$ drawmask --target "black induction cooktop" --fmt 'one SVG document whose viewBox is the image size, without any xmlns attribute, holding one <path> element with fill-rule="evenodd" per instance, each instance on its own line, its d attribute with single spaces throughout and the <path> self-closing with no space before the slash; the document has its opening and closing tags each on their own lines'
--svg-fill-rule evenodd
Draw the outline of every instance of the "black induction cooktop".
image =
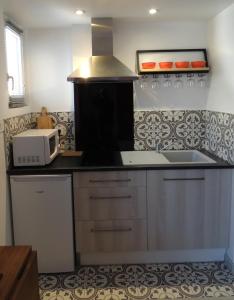
<svg viewBox="0 0 234 300">
<path fill-rule="evenodd" d="M 87 150 L 86 152 L 85 150 L 82 156 L 82 160 L 81 165 L 84 166 L 113 166 L 122 164 L 122 161 L 121 156 L 119 151 L 103 150 Z"/>
</svg>

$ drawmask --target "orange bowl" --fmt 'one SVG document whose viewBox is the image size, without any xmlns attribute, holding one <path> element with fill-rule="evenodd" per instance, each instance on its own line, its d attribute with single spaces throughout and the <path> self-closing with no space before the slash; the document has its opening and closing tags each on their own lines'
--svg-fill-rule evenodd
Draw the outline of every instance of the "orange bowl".
<svg viewBox="0 0 234 300">
<path fill-rule="evenodd" d="M 177 68 L 188 68 L 189 66 L 189 62 L 187 61 L 177 61 L 179 62 L 175 62 L 176 69 Z"/>
<path fill-rule="evenodd" d="M 204 61 L 192 61 L 191 64 L 192 68 L 204 68 L 206 66 L 206 62 Z"/>
<path fill-rule="evenodd" d="M 144 62 L 146 63 L 142 63 L 142 68 L 145 69 L 154 69 L 156 67 L 156 63 L 154 62 Z"/>
<path fill-rule="evenodd" d="M 159 65 L 161 69 L 171 69 L 173 65 L 173 62 L 160 62 Z"/>
</svg>

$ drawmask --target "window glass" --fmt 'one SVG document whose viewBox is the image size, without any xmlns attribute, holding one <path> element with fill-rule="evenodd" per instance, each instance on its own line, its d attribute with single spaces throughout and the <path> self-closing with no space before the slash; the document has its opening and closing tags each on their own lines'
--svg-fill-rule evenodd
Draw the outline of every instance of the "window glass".
<svg viewBox="0 0 234 300">
<path fill-rule="evenodd" d="M 5 28 L 6 51 L 7 65 L 7 70 L 8 90 L 10 102 L 10 107 L 15 107 L 24 105 L 24 87 L 23 68 L 23 64 L 22 41 L 22 34 L 9 25 L 6 25 Z"/>
</svg>

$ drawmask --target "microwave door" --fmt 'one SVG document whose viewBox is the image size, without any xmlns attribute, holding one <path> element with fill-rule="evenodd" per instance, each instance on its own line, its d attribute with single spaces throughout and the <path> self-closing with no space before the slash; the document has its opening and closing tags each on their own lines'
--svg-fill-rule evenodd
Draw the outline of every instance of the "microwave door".
<svg viewBox="0 0 234 300">
<path fill-rule="evenodd" d="M 47 138 L 45 138 L 45 158 L 46 164 L 48 164 L 54 159 L 58 152 L 58 135 L 57 133 L 52 135 Z"/>
</svg>

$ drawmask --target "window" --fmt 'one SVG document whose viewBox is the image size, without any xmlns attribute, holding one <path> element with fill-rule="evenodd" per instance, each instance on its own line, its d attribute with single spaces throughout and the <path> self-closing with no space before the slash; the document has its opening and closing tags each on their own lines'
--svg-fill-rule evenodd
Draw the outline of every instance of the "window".
<svg viewBox="0 0 234 300">
<path fill-rule="evenodd" d="M 7 77 L 8 83 L 9 103 L 9 107 L 13 108 L 14 107 L 19 107 L 24 106 L 24 87 L 23 64 L 23 32 L 16 27 L 10 23 L 6 23 L 5 28 L 6 53 L 7 65 Z"/>
</svg>

